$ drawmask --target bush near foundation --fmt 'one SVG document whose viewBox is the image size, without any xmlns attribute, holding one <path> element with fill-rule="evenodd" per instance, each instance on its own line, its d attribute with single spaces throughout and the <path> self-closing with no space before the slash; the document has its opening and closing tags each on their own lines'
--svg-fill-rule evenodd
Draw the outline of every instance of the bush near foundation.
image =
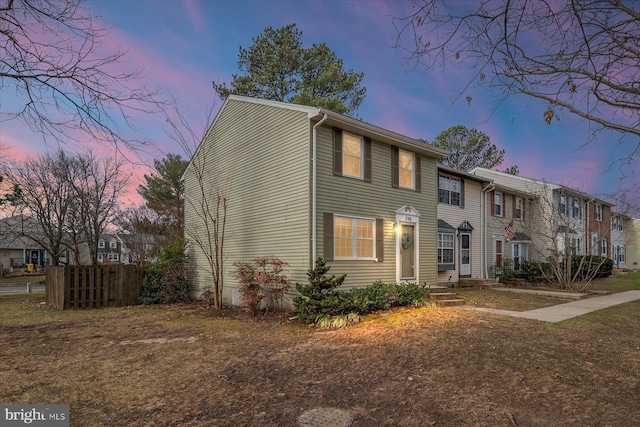
<svg viewBox="0 0 640 427">
<path fill-rule="evenodd" d="M 294 313 L 303 323 L 318 324 L 329 327 L 344 326 L 353 323 L 357 323 L 362 315 L 396 306 L 431 306 L 435 305 L 428 297 L 428 290 L 426 286 L 417 284 L 388 284 L 378 281 L 364 288 L 359 288 L 343 291 L 336 289 L 344 283 L 346 275 L 326 277 L 330 267 L 326 266 L 324 259 L 319 258 L 316 263 L 316 268 L 307 272 L 308 284 L 296 283 L 296 288 L 301 295 L 294 299 Z"/>
</svg>

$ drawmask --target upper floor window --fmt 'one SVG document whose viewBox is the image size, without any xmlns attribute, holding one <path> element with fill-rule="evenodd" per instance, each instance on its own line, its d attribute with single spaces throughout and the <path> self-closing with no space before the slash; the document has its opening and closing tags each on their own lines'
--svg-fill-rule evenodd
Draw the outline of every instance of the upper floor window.
<svg viewBox="0 0 640 427">
<path fill-rule="evenodd" d="M 103 241 L 99 241 L 98 244 L 98 248 L 105 248 L 105 242 Z"/>
<path fill-rule="evenodd" d="M 602 221 L 602 205 L 598 203 L 595 204 L 594 213 L 594 219 L 597 221 Z"/>
<path fill-rule="evenodd" d="M 577 198 L 573 198 L 572 207 L 572 217 L 575 218 L 582 218 L 582 210 L 580 200 Z"/>
<path fill-rule="evenodd" d="M 375 256 L 375 220 L 373 219 L 344 217 L 335 215 L 334 218 L 334 249 L 335 259 L 373 259 Z"/>
<path fill-rule="evenodd" d="M 612 216 L 611 219 L 611 229 L 614 230 L 618 230 L 618 220 L 616 216 Z"/>
<path fill-rule="evenodd" d="M 494 215 L 500 217 L 504 216 L 504 212 L 503 207 L 504 204 L 503 199 L 503 194 L 499 192 L 495 192 L 494 194 L 493 211 Z"/>
<path fill-rule="evenodd" d="M 520 220 L 524 219 L 523 210 L 524 203 L 523 202 L 523 198 L 519 197 L 515 197 L 514 202 L 514 219 Z"/>
<path fill-rule="evenodd" d="M 363 179 L 363 139 L 354 135 L 343 132 L 343 173 L 344 175 Z"/>
<path fill-rule="evenodd" d="M 439 178 L 439 203 L 461 206 L 461 182 L 459 179 L 440 175 Z"/>
<path fill-rule="evenodd" d="M 360 179 L 369 182 L 371 181 L 371 140 L 357 135 L 342 131 L 343 130 L 334 127 L 333 134 L 334 156 L 333 174 L 339 176 L 345 176 Z"/>
<path fill-rule="evenodd" d="M 563 215 L 566 215 L 567 211 L 567 197 L 564 195 L 560 195 L 558 209 L 559 213 Z"/>
<path fill-rule="evenodd" d="M 114 249 L 117 248 L 117 242 L 113 241 L 111 241 L 110 244 L 110 248 Z"/>
<path fill-rule="evenodd" d="M 405 188 L 414 189 L 415 154 L 403 150 L 399 150 L 399 186 Z"/>
</svg>

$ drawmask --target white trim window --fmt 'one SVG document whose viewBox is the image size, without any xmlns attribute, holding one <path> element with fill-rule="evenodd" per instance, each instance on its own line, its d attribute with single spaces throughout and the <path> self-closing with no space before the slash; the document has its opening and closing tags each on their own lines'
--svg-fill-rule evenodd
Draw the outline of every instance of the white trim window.
<svg viewBox="0 0 640 427">
<path fill-rule="evenodd" d="M 582 218 L 582 213 L 581 204 L 579 199 L 574 197 L 573 199 L 572 206 L 572 217 L 575 218 Z"/>
<path fill-rule="evenodd" d="M 105 241 L 100 240 L 98 243 L 98 248 L 105 248 Z"/>
<path fill-rule="evenodd" d="M 461 202 L 461 180 L 451 177 L 440 175 L 439 178 L 439 203 L 447 204 L 451 205 L 460 206 Z"/>
<path fill-rule="evenodd" d="M 503 193 L 499 192 L 495 192 L 494 195 L 494 207 L 493 211 L 495 216 L 499 217 L 503 217 L 504 215 L 504 202 Z"/>
<path fill-rule="evenodd" d="M 111 241 L 110 244 L 110 248 L 112 249 L 116 249 L 117 247 L 117 242 L 115 241 Z"/>
<path fill-rule="evenodd" d="M 97 257 L 97 261 L 99 262 L 103 262 L 103 254 L 98 254 Z"/>
<path fill-rule="evenodd" d="M 368 218 L 349 217 L 334 215 L 334 253 L 335 259 L 371 260 L 375 259 L 376 248 L 375 247 L 376 220 Z"/>
<path fill-rule="evenodd" d="M 602 204 L 598 203 L 595 204 L 594 213 L 594 217 L 595 221 L 601 221 L 603 220 L 602 211 Z"/>
<path fill-rule="evenodd" d="M 343 132 L 342 134 L 343 142 L 343 156 L 342 160 L 343 170 L 343 175 L 364 180 L 364 140 L 362 137 L 345 132 Z"/>
<path fill-rule="evenodd" d="M 514 219 L 519 220 L 523 220 L 523 198 L 521 197 L 515 197 L 514 215 Z"/>
<path fill-rule="evenodd" d="M 454 269 L 455 259 L 455 235 L 452 233 L 438 233 L 438 265 L 442 266 L 449 265 L 453 266 L 449 269 Z"/>
<path fill-rule="evenodd" d="M 601 256 L 603 257 L 607 257 L 608 255 L 608 240 L 603 238 L 601 241 Z"/>
<path fill-rule="evenodd" d="M 399 149 L 399 187 L 404 188 L 411 189 L 415 189 L 415 154 L 410 152 Z"/>
<path fill-rule="evenodd" d="M 559 201 L 558 210 L 561 215 L 567 215 L 567 205 L 568 207 L 567 201 L 568 197 L 562 194 L 559 197 Z"/>
<path fill-rule="evenodd" d="M 512 253 L 513 265 L 516 269 L 520 266 L 523 261 L 528 261 L 528 245 L 524 243 L 512 243 Z"/>
</svg>

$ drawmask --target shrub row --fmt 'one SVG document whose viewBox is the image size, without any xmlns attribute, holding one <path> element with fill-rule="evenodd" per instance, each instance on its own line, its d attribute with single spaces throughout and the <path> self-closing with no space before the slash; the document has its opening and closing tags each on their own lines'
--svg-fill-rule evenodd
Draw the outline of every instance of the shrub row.
<svg viewBox="0 0 640 427">
<path fill-rule="evenodd" d="M 319 258 L 316 263 L 316 268 L 307 272 L 308 284 L 302 284 L 296 283 L 296 289 L 301 295 L 294 298 L 294 313 L 302 322 L 327 324 L 326 319 L 345 316 L 348 323 L 355 323 L 361 315 L 387 309 L 393 306 L 403 306 L 414 305 L 418 306 L 433 305 L 428 298 L 428 289 L 424 286 L 416 284 L 399 285 L 395 284 L 386 284 L 378 281 L 367 287 L 343 291 L 335 289 L 343 283 L 346 275 L 326 277 L 326 273 L 331 269 L 326 266 L 324 259 Z M 331 326 L 342 326 L 333 322 Z"/>
</svg>

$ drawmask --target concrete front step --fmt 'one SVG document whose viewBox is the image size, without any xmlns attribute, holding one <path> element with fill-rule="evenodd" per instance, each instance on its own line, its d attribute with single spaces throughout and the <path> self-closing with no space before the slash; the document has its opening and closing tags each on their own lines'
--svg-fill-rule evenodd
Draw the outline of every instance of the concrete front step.
<svg viewBox="0 0 640 427">
<path fill-rule="evenodd" d="M 437 292 L 432 292 L 429 294 L 431 299 L 434 300 L 442 300 L 455 299 L 458 297 L 457 293 L 453 292 L 447 292 L 439 291 Z"/>
<path fill-rule="evenodd" d="M 431 299 L 437 303 L 438 307 L 443 307 L 460 306 L 465 304 L 465 300 L 458 298 L 457 293 L 446 290 L 440 289 L 435 291 L 432 290 L 429 295 L 430 299 Z"/>
<path fill-rule="evenodd" d="M 461 306 L 465 305 L 465 300 L 461 299 L 447 299 L 445 300 L 437 300 L 436 302 L 438 306 L 439 307 L 444 308 L 446 307 Z"/>
</svg>

